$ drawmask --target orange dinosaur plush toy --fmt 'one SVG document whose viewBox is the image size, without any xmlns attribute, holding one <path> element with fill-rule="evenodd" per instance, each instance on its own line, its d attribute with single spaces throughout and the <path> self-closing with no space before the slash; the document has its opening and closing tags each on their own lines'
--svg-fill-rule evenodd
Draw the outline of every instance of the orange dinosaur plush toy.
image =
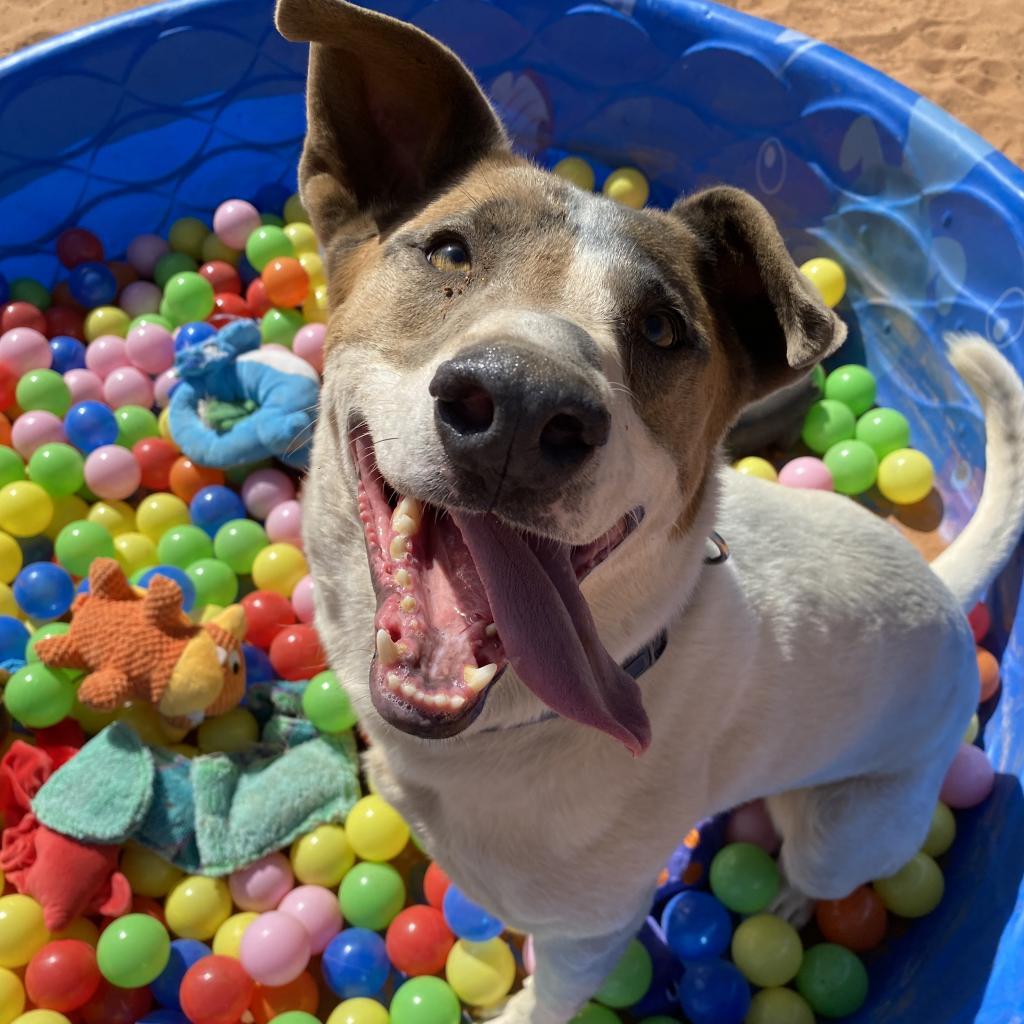
<svg viewBox="0 0 1024 1024">
<path fill-rule="evenodd" d="M 77 693 L 83 704 L 109 711 L 131 701 L 147 701 L 168 719 L 194 718 L 200 713 L 218 715 L 236 706 L 245 692 L 245 665 L 241 644 L 245 629 L 244 611 L 234 604 L 200 626 L 192 622 L 182 610 L 182 595 L 177 583 L 157 575 L 144 592 L 132 588 L 116 560 L 100 558 L 94 561 L 89 572 L 89 591 L 75 599 L 69 633 L 40 640 L 35 647 L 41 661 L 50 667 L 79 669 L 88 672 Z"/>
</svg>

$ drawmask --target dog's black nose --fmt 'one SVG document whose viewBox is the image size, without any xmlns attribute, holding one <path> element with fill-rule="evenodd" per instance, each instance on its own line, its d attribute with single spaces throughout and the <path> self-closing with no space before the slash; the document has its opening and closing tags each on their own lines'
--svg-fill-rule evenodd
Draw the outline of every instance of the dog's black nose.
<svg viewBox="0 0 1024 1024">
<path fill-rule="evenodd" d="M 440 437 L 450 458 L 458 466 L 486 478 L 500 478 L 529 489 L 540 489 L 562 480 L 585 462 L 594 450 L 607 442 L 611 418 L 595 385 L 576 370 L 523 346 L 489 344 L 470 348 L 439 366 L 428 390 L 435 399 L 435 418 Z"/>
</svg>

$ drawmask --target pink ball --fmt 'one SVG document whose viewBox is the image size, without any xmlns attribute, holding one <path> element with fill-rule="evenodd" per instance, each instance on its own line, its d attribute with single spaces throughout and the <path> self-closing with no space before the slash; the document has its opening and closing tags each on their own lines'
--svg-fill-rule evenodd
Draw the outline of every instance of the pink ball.
<svg viewBox="0 0 1024 1024">
<path fill-rule="evenodd" d="M 265 528 L 269 539 L 273 542 L 283 541 L 297 544 L 301 543 L 301 521 L 302 515 L 300 502 L 293 499 L 276 504 L 266 517 Z"/>
<path fill-rule="evenodd" d="M 214 213 L 213 228 L 216 235 L 225 245 L 238 250 L 244 249 L 249 235 L 263 224 L 259 211 L 250 203 L 241 199 L 231 199 L 220 204 Z"/>
<path fill-rule="evenodd" d="M 311 575 L 306 575 L 296 585 L 290 598 L 296 615 L 301 622 L 308 623 L 313 621 L 315 611 L 314 606 L 314 583 Z"/>
<path fill-rule="evenodd" d="M 52 354 L 46 337 L 37 330 L 27 327 L 17 327 L 0 335 L 0 362 L 7 366 L 11 371 L 20 376 L 34 369 L 49 369 L 52 363 Z"/>
<path fill-rule="evenodd" d="M 110 373 L 119 368 L 129 366 L 130 362 L 124 340 L 114 335 L 103 335 L 98 337 L 86 347 L 85 359 L 86 367 L 102 379 L 106 378 Z"/>
<path fill-rule="evenodd" d="M 254 518 L 265 520 L 273 509 L 284 502 L 295 499 L 295 488 L 290 478 L 283 471 L 273 468 L 264 468 L 251 473 L 242 485 L 241 495 L 248 511 Z"/>
<path fill-rule="evenodd" d="M 778 849 L 780 841 L 762 800 L 756 800 L 733 809 L 726 827 L 726 843 L 746 842 L 759 846 L 771 855 Z"/>
<path fill-rule="evenodd" d="M 294 336 L 292 349 L 295 353 L 308 362 L 320 373 L 323 368 L 323 351 L 326 332 L 326 325 L 319 323 L 310 323 L 298 330 Z"/>
<path fill-rule="evenodd" d="M 811 456 L 804 456 L 792 460 L 784 465 L 779 472 L 778 482 L 784 486 L 796 488 L 830 491 L 834 489 L 832 477 L 830 472 L 822 460 Z"/>
<path fill-rule="evenodd" d="M 135 238 L 129 245 L 127 251 L 127 260 L 141 277 L 148 278 L 152 276 L 158 261 L 169 249 L 168 243 L 162 238 L 153 234 L 143 234 Z"/>
<path fill-rule="evenodd" d="M 116 409 L 126 405 L 134 405 L 150 408 L 154 403 L 154 392 L 152 380 L 139 369 L 130 366 L 119 368 L 111 372 L 104 381 L 103 386 L 104 399 L 110 407 Z"/>
<path fill-rule="evenodd" d="M 162 296 L 162 291 L 158 286 L 149 281 L 135 281 L 125 287 L 118 298 L 118 303 L 122 309 L 132 317 L 158 312 Z"/>
<path fill-rule="evenodd" d="M 979 747 L 965 743 L 961 745 L 947 773 L 940 792 L 940 800 L 953 809 L 964 809 L 973 807 L 980 803 L 991 793 L 994 783 L 994 769 L 986 753 Z"/>
<path fill-rule="evenodd" d="M 174 341 L 170 332 L 158 324 L 142 323 L 129 332 L 125 343 L 128 359 L 138 368 L 154 376 L 168 370 L 174 364 Z"/>
<path fill-rule="evenodd" d="M 86 457 L 84 468 L 85 481 L 90 490 L 99 497 L 105 499 L 126 499 L 138 489 L 141 481 L 141 470 L 131 451 L 115 444 L 98 447 Z"/>
<path fill-rule="evenodd" d="M 11 442 L 13 447 L 23 458 L 27 459 L 42 445 L 55 442 L 65 442 L 66 438 L 62 420 L 51 412 L 41 410 L 21 414 L 14 422 L 11 433 Z"/>
<path fill-rule="evenodd" d="M 309 935 L 312 954 L 319 954 L 324 950 L 330 941 L 342 929 L 343 921 L 337 895 L 330 890 L 317 885 L 306 885 L 294 889 L 281 900 L 278 910 L 295 918 L 303 925 Z"/>
<path fill-rule="evenodd" d="M 229 887 L 235 904 L 243 911 L 267 911 L 275 908 L 294 885 L 294 878 L 288 858 L 280 853 L 273 853 L 235 872 L 229 878 Z"/>
<path fill-rule="evenodd" d="M 154 395 L 156 404 L 162 408 L 166 407 L 169 403 L 171 390 L 180 382 L 180 378 L 177 372 L 176 368 L 172 367 L 159 375 L 154 384 Z"/>
<path fill-rule="evenodd" d="M 535 971 L 536 966 L 534 950 L 534 944 L 532 935 L 528 935 L 524 942 L 522 951 L 523 959 L 523 963 L 526 973 L 532 975 Z"/>
<path fill-rule="evenodd" d="M 242 965 L 252 978 L 261 984 L 275 987 L 287 984 L 299 976 L 308 964 L 311 953 L 311 938 L 304 925 L 295 917 L 279 911 L 272 911 L 260 915 L 244 932 L 240 947 L 240 958 Z"/>
<path fill-rule="evenodd" d="M 66 372 L 63 379 L 70 390 L 72 405 L 86 400 L 103 401 L 103 383 L 99 376 L 89 370 L 76 368 Z"/>
</svg>

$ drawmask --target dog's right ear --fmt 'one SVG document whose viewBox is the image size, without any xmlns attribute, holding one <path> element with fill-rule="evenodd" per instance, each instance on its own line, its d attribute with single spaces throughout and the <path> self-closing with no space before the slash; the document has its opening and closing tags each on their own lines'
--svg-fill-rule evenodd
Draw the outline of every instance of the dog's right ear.
<svg viewBox="0 0 1024 1024">
<path fill-rule="evenodd" d="M 277 29 L 289 40 L 310 42 L 307 106 L 308 128 L 299 173 L 301 197 L 327 255 L 346 234 L 366 235 L 381 231 L 450 182 L 484 154 L 508 147 L 503 127 L 476 81 L 455 54 L 416 27 L 340 0 L 278 0 L 276 16 Z"/>
</svg>

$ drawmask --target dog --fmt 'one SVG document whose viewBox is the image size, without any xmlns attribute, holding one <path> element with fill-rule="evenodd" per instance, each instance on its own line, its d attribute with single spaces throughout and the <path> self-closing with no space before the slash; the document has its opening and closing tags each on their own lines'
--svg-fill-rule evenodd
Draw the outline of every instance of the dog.
<svg viewBox="0 0 1024 1024">
<path fill-rule="evenodd" d="M 979 680 L 966 614 L 1017 544 L 1024 521 L 1024 389 L 1006 359 L 980 338 L 954 338 L 949 359 L 980 399 L 987 419 L 987 479 L 976 517 L 931 567 L 895 529 L 841 495 L 784 489 L 725 468 L 719 444 L 742 409 L 793 383 L 843 343 L 845 328 L 795 267 L 770 216 L 752 196 L 725 186 L 682 198 L 668 210 L 634 210 L 580 190 L 516 155 L 481 88 L 453 53 L 415 27 L 337 0 L 278 0 L 277 27 L 290 40 L 309 42 L 308 127 L 299 173 L 301 195 L 324 252 L 330 303 L 323 389 L 304 504 L 304 540 L 316 584 L 316 626 L 368 734 L 367 773 L 461 890 L 535 942 L 534 980 L 501 1009 L 502 1021 L 562 1024 L 599 988 L 644 920 L 657 876 L 682 831 L 700 819 L 762 796 L 782 840 L 783 912 L 795 917 L 809 899 L 840 899 L 864 882 L 897 871 L 922 845 L 942 782 L 977 701 Z"/>
</svg>

